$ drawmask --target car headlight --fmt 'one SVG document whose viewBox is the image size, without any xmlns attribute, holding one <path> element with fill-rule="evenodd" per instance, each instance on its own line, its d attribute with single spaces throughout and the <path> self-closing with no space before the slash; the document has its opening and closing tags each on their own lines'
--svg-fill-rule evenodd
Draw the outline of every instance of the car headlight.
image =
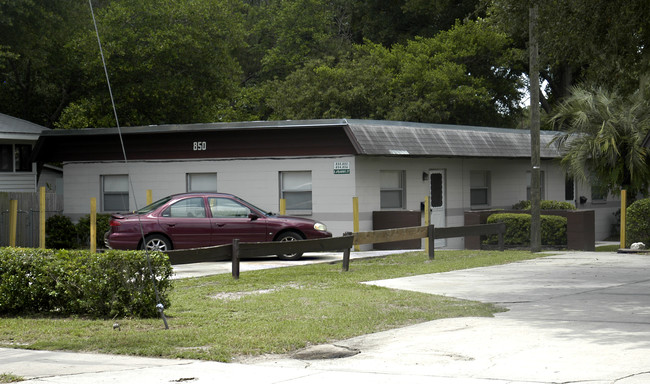
<svg viewBox="0 0 650 384">
<path fill-rule="evenodd" d="M 317 223 L 314 224 L 314 229 L 320 231 L 327 231 L 327 228 L 325 224 L 317 222 Z"/>
</svg>

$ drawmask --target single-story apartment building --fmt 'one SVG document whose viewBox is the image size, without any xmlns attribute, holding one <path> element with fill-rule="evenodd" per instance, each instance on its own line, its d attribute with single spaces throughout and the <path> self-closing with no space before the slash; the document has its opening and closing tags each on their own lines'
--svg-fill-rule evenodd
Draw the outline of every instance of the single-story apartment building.
<svg viewBox="0 0 650 384">
<path fill-rule="evenodd" d="M 353 230 L 353 197 L 358 200 L 360 231 L 372 230 L 374 212 L 421 212 L 426 196 L 431 202 L 431 223 L 437 226 L 460 226 L 464 224 L 464 211 L 508 207 L 530 196 L 530 132 L 526 130 L 369 120 L 330 119 L 326 120 L 266 121 L 130 127 L 116 128 L 44 131 L 35 148 L 35 160 L 40 164 L 53 162 L 62 163 L 64 178 L 64 213 L 74 218 L 88 214 L 92 196 L 97 199 L 99 211 L 106 212 L 134 210 L 145 205 L 146 191 L 151 189 L 154 201 L 173 193 L 189 191 L 216 191 L 233 193 L 267 210 L 278 212 L 280 199 L 285 199 L 287 214 L 311 217 L 324 222 L 335 236 Z M 568 178 L 559 165 L 560 152 L 551 142 L 555 132 L 542 131 L 541 136 L 542 199 L 572 201 L 579 209 L 594 209 L 596 213 L 596 240 L 609 236 L 619 202 L 601 196 L 592 195 L 590 186 L 578 184 Z M 436 247 L 463 248 L 463 239 L 450 239 Z"/>
</svg>

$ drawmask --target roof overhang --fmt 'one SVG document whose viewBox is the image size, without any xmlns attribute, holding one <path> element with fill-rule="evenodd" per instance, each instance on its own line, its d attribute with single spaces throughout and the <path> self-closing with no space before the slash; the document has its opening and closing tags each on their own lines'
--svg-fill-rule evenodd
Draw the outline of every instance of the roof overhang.
<svg viewBox="0 0 650 384">
<path fill-rule="evenodd" d="M 17 118 L 4 114 L 0 114 L 0 140 L 21 141 L 29 141 L 34 142 L 38 140 L 42 132 L 46 132 L 50 130 L 45 127 Z"/>
</svg>

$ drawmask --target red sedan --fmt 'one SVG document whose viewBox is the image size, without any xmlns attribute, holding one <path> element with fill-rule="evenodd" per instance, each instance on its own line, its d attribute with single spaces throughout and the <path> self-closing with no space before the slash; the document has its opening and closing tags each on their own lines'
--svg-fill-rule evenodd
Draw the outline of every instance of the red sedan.
<svg viewBox="0 0 650 384">
<path fill-rule="evenodd" d="M 332 236 L 324 224 L 310 219 L 276 215 L 262 210 L 234 195 L 221 193 L 182 193 L 163 198 L 133 213 L 123 214 L 116 213 L 111 216 L 110 229 L 105 235 L 105 243 L 108 248 L 117 249 L 141 249 L 165 251 L 175 249 L 197 248 L 231 243 L 234 238 L 244 242 L 289 241 L 308 239 L 328 238 Z M 284 259 L 299 259 L 301 254 L 277 255 Z"/>
</svg>

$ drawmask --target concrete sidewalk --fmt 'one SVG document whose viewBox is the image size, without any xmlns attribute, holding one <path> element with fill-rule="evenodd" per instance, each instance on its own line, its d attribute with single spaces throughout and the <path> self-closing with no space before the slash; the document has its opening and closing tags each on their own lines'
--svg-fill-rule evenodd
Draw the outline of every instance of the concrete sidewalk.
<svg viewBox="0 0 650 384">
<path fill-rule="evenodd" d="M 368 284 L 404 289 L 496 303 L 510 309 L 492 318 L 467 318 L 438 320 L 398 329 L 353 338 L 335 343 L 338 348 L 360 351 L 357 355 L 336 359 L 301 360 L 288 356 L 262 356 L 228 364 L 187 360 L 152 359 L 88 354 L 0 349 L 0 373 L 11 373 L 27 378 L 29 383 L 166 383 L 175 382 L 208 383 L 229 380 L 264 383 L 299 383 L 303 384 L 341 382 L 405 383 L 483 383 L 488 384 L 523 383 L 564 383 L 568 382 L 633 384 L 650 382 L 650 255 L 583 252 L 564 252 L 553 256 L 506 265 L 372 282 Z"/>
</svg>

